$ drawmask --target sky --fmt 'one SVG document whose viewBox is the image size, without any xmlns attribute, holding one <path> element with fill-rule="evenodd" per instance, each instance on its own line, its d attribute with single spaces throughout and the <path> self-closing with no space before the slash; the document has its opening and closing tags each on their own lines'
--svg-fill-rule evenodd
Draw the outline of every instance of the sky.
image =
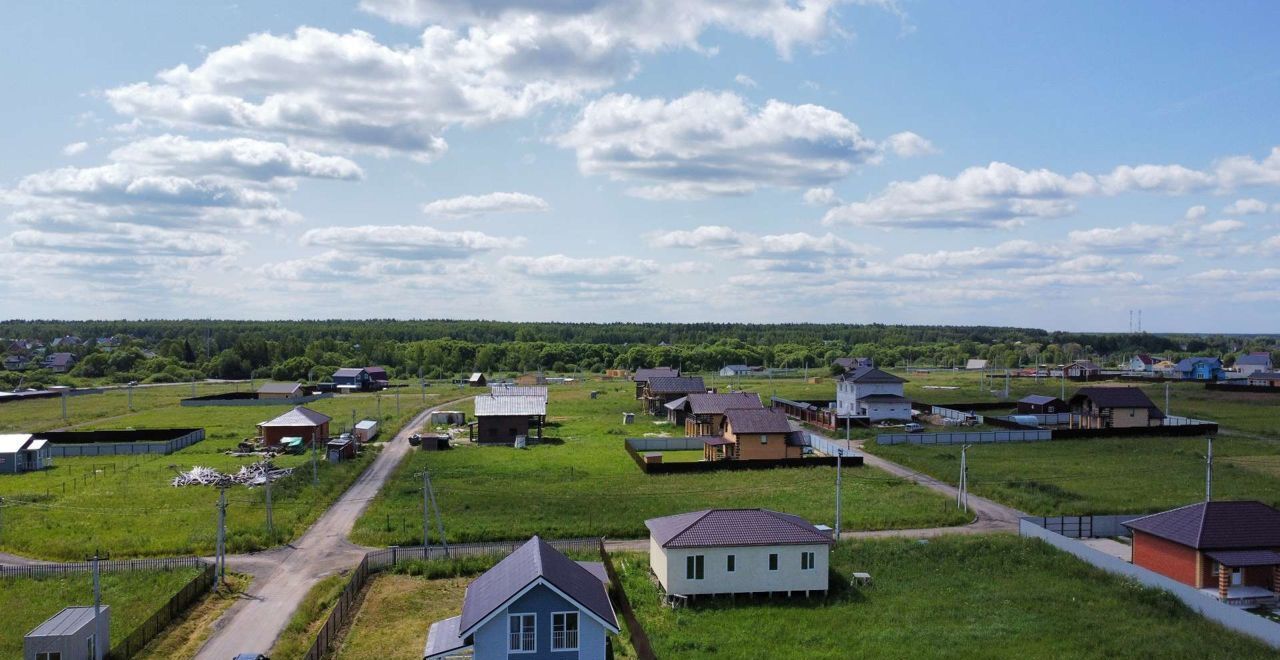
<svg viewBox="0 0 1280 660">
<path fill-rule="evenodd" d="M 1280 3 L 760 0 L 318 0 L 266 3 L 95 1 L 5 4 L 0 16 L 0 264 L 0 318 L 479 318 L 496 320 L 814 322 L 1004 325 L 1078 331 L 1127 331 L 1137 322 L 1148 332 L 1280 332 Z"/>
</svg>

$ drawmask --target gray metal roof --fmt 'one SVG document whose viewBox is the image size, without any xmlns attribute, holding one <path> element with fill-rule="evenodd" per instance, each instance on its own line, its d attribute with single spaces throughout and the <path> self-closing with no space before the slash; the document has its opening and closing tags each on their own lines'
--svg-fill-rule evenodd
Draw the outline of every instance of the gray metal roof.
<svg viewBox="0 0 1280 660">
<path fill-rule="evenodd" d="M 633 381 L 640 382 L 647 382 L 650 378 L 661 377 L 677 377 L 681 374 L 679 370 L 671 367 L 656 367 L 652 368 L 638 368 L 633 376 Z"/>
<path fill-rule="evenodd" d="M 1280 547 L 1280 511 L 1258 501 L 1211 501 L 1198 503 L 1124 522 L 1126 527 L 1166 539 L 1195 549 L 1255 549 Z"/>
<path fill-rule="evenodd" d="M 688 403 L 689 397 L 685 396 L 673 400 L 665 404 L 664 407 L 671 410 L 682 408 Z"/>
<path fill-rule="evenodd" d="M 690 411 L 694 414 L 721 414 L 730 409 L 738 409 L 759 408 L 763 407 L 758 394 L 753 392 L 733 392 L 729 393 L 690 393 L 687 398 L 690 405 Z"/>
<path fill-rule="evenodd" d="M 489 394 L 475 397 L 475 417 L 495 416 L 546 415 L 547 398 L 540 396 L 526 396 L 518 395 L 496 396 Z"/>
<path fill-rule="evenodd" d="M 374 420 L 368 420 L 367 419 L 356 423 L 355 428 L 363 430 L 376 428 L 378 422 Z"/>
<path fill-rule="evenodd" d="M 527 542 L 479 577 L 468 586 L 459 623 L 460 634 L 466 635 L 474 632 L 473 628 L 541 578 L 577 605 L 593 614 L 616 632 L 618 628 L 617 620 L 604 584 L 596 574 L 566 557 L 535 535 Z"/>
<path fill-rule="evenodd" d="M 726 411 L 725 415 L 730 427 L 735 434 L 750 433 L 788 433 L 792 431 L 789 421 L 785 413 L 779 409 L 773 408 L 760 408 L 758 409 L 731 409 Z"/>
<path fill-rule="evenodd" d="M 858 401 L 872 403 L 894 403 L 909 402 L 910 400 L 903 396 L 892 394 L 874 394 L 865 396 L 859 398 Z"/>
<path fill-rule="evenodd" d="M 1251 353 L 1238 357 L 1235 363 L 1237 365 L 1246 365 L 1269 366 L 1271 363 L 1271 358 L 1269 353 Z"/>
<path fill-rule="evenodd" d="M 334 372 L 333 377 L 351 377 L 358 376 L 360 373 L 365 372 L 365 368 L 340 368 Z"/>
<path fill-rule="evenodd" d="M 429 629 L 427 641 L 423 653 L 424 659 L 430 660 L 436 657 L 467 648 L 472 645 L 466 643 L 460 634 L 460 616 L 456 616 L 432 623 Z"/>
<path fill-rule="evenodd" d="M 330 421 L 331 417 L 302 406 L 296 406 L 291 410 L 273 419 L 260 423 L 259 426 L 266 427 L 304 427 L 319 426 Z"/>
<path fill-rule="evenodd" d="M 291 394 L 302 388 L 300 383 L 274 382 L 263 384 L 257 391 L 258 393 L 279 394 Z"/>
<path fill-rule="evenodd" d="M 840 377 L 840 381 L 859 383 L 903 383 L 907 382 L 906 380 L 877 368 L 868 366 L 858 367 Z"/>
<path fill-rule="evenodd" d="M 0 453 L 8 454 L 17 452 L 25 448 L 32 438 L 32 434 L 0 434 Z"/>
<path fill-rule="evenodd" d="M 1055 402 L 1061 402 L 1057 397 L 1042 395 L 1033 395 L 1035 394 L 1026 396 L 1019 400 L 1019 403 L 1026 403 L 1034 405 L 1044 405 Z"/>
<path fill-rule="evenodd" d="M 670 394 L 674 393 L 683 394 L 705 392 L 706 388 L 702 376 L 694 376 L 690 377 L 652 377 L 647 381 L 650 392 Z"/>
<path fill-rule="evenodd" d="M 491 394 L 497 396 L 542 396 L 545 400 L 548 396 L 548 388 L 545 386 L 492 385 L 490 388 Z"/>
<path fill-rule="evenodd" d="M 664 548 L 726 547 L 815 544 L 833 544 L 832 538 L 801 517 L 765 509 L 711 509 L 646 520 L 646 524 L 654 540 Z"/>
<path fill-rule="evenodd" d="M 55 637 L 74 633 L 92 624 L 94 616 L 94 608 L 90 606 L 71 606 L 64 609 L 45 621 L 28 633 L 25 637 Z M 110 607 L 103 605 L 100 611 L 105 614 Z"/>
</svg>

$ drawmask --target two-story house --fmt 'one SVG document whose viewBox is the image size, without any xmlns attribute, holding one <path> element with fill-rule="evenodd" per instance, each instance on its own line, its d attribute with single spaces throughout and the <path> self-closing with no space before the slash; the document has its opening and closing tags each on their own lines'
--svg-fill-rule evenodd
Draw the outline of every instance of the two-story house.
<svg viewBox="0 0 1280 660">
<path fill-rule="evenodd" d="M 864 416 L 873 422 L 884 420 L 911 420 L 911 402 L 904 395 L 904 385 L 907 381 L 894 375 L 873 367 L 859 367 L 847 372 L 837 379 L 837 413 L 842 416 Z"/>
<path fill-rule="evenodd" d="M 528 660 L 605 660 L 608 635 L 619 633 L 619 625 L 606 589 L 607 576 L 600 562 L 575 562 L 535 536 L 471 583 L 466 590 L 461 615 L 430 624 L 423 660 L 470 657 L 476 660 L 494 660 L 516 657 Z"/>
</svg>

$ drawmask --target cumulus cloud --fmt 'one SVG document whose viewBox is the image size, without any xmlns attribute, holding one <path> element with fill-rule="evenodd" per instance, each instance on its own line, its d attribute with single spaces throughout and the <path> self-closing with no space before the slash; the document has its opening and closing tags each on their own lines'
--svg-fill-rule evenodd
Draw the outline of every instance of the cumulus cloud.
<svg viewBox="0 0 1280 660">
<path fill-rule="evenodd" d="M 808 190 L 804 193 L 803 200 L 805 204 L 813 206 L 833 206 L 842 202 L 831 187 L 816 187 Z"/>
<path fill-rule="evenodd" d="M 87 142 L 80 141 L 68 144 L 62 148 L 62 154 L 69 156 L 74 156 L 84 152 L 89 146 Z"/>
<path fill-rule="evenodd" d="M 1223 212 L 1230 215 L 1253 215 L 1266 213 L 1269 209 L 1268 204 L 1260 200 L 1253 198 L 1246 198 L 1236 200 L 1224 208 Z"/>
<path fill-rule="evenodd" d="M 1201 231 L 1208 234 L 1223 234 L 1237 231 L 1246 227 L 1245 223 L 1238 220 L 1228 219 L 1222 219 L 1207 224 L 1202 227 Z"/>
<path fill-rule="evenodd" d="M 739 231 L 726 226 L 708 225 L 688 230 L 659 232 L 649 236 L 649 243 L 652 247 L 722 251 L 736 257 L 777 261 L 800 262 L 830 258 L 859 256 L 869 254 L 872 250 L 867 247 L 853 243 L 829 233 L 820 236 L 801 232 L 763 235 Z"/>
<path fill-rule="evenodd" d="M 895 133 L 887 138 L 886 145 L 895 155 L 902 157 L 912 157 L 937 153 L 936 147 L 927 139 L 913 132 L 907 132 Z"/>
<path fill-rule="evenodd" d="M 246 138 L 215 140 L 194 140 L 184 136 L 167 134 L 138 140 L 116 149 L 109 156 L 110 160 L 192 175 L 221 174 L 260 181 L 302 177 L 347 180 L 357 180 L 363 177 L 363 172 L 357 164 L 346 158 L 322 155 L 280 143 Z"/>
<path fill-rule="evenodd" d="M 1142 256 L 1138 258 L 1139 263 L 1152 268 L 1172 268 L 1182 263 L 1183 259 L 1179 256 L 1171 254 L 1156 253 Z"/>
<path fill-rule="evenodd" d="M 539 212 L 550 211 L 550 206 L 545 200 L 529 194 L 513 192 L 495 192 L 482 195 L 468 195 L 436 200 L 423 205 L 422 210 L 425 214 L 457 218 L 494 213 Z"/>
<path fill-rule="evenodd" d="M 1112 252 L 1134 253 L 1151 251 L 1160 246 L 1162 242 L 1174 236 L 1176 232 L 1168 227 L 1133 223 L 1125 227 L 1107 228 L 1096 228 L 1072 231 L 1067 235 L 1071 245 L 1082 248 Z"/>
<path fill-rule="evenodd" d="M 604 175 L 616 181 L 640 181 L 652 184 L 629 189 L 630 194 L 652 199 L 685 199 L 750 193 L 759 186 L 809 187 L 837 180 L 878 155 L 878 145 L 863 137 L 857 125 L 835 111 L 816 105 L 793 105 L 772 99 L 762 107 L 754 108 L 736 94 L 698 91 L 674 100 L 644 99 L 629 95 L 608 95 L 589 104 L 571 129 L 558 138 L 559 145 L 575 150 L 580 171 L 587 175 Z"/>
<path fill-rule="evenodd" d="M 1208 211 L 1207 207 L 1203 205 L 1195 205 L 1190 207 L 1189 207 L 1184 215 L 1184 219 L 1191 222 L 1197 222 L 1202 219 L 1207 215 Z"/>
<path fill-rule="evenodd" d="M 938 271 L 961 269 L 1001 269 L 1042 267 L 1056 262 L 1064 257 L 1063 251 L 1052 244 L 1044 245 L 1025 240 L 1013 240 L 991 247 L 976 247 L 964 250 L 944 250 L 931 253 L 912 253 L 901 255 L 893 260 L 892 266 L 911 270 Z"/>
<path fill-rule="evenodd" d="M 366 255 L 408 260 L 425 259 L 458 259 L 498 249 L 511 249 L 523 245 L 524 239 L 497 237 L 476 231 L 443 231 L 432 227 L 419 225 L 363 225 L 359 226 L 339 226 L 310 229 L 304 233 L 301 240 L 302 244 L 337 248 Z"/>
<path fill-rule="evenodd" d="M 735 82 L 739 85 L 748 88 L 757 88 L 758 84 L 754 79 L 747 75 L 742 73 L 740 73 L 735 76 Z"/>
<path fill-rule="evenodd" d="M 611 283 L 634 283 L 659 272 L 659 264 L 653 260 L 622 256 L 576 258 L 560 254 L 536 257 L 524 256 L 506 256 L 499 260 L 499 265 L 505 269 L 532 278 L 555 280 L 574 284 Z"/>
<path fill-rule="evenodd" d="M 879 227 L 923 227 L 944 228 L 1010 226 L 1024 219 L 1057 217 L 1074 213 L 1077 199 L 1095 196 L 1109 196 L 1132 192 L 1149 192 L 1178 195 L 1209 191 L 1221 192 L 1243 186 L 1280 184 L 1280 148 L 1276 148 L 1261 162 L 1246 155 L 1220 159 L 1208 170 L 1197 170 L 1174 164 L 1162 165 L 1147 164 L 1135 166 L 1123 165 L 1101 175 L 1079 172 L 1067 175 L 1046 169 L 1024 170 L 1002 162 L 993 162 L 984 167 L 970 167 L 951 178 L 934 174 L 912 181 L 896 181 L 866 201 L 847 204 L 827 211 L 823 223 Z M 1203 217 L 1204 209 L 1193 207 L 1188 211 L 1188 219 Z"/>
</svg>

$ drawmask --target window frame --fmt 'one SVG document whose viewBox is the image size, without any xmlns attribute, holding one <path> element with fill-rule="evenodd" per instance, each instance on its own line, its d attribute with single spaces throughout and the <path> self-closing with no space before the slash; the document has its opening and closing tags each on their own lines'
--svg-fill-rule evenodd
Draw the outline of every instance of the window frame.
<svg viewBox="0 0 1280 660">
<path fill-rule="evenodd" d="M 814 570 L 816 567 L 816 553 L 813 551 L 803 551 L 801 554 L 801 570 L 804 571 Z"/>
<path fill-rule="evenodd" d="M 780 557 L 779 553 L 769 553 L 768 558 L 768 570 L 775 571 L 779 570 L 780 560 L 779 562 Z"/>
<path fill-rule="evenodd" d="M 509 655 L 520 654 L 528 654 L 537 653 L 537 613 L 523 612 L 521 613 L 508 613 L 508 647 L 507 651 Z M 532 620 L 531 633 L 532 648 L 529 650 L 524 650 L 525 631 L 524 624 L 525 617 Z M 521 620 L 521 627 L 519 633 L 520 649 L 512 648 L 513 635 L 515 634 L 511 628 L 511 622 L 517 619 Z"/>
<path fill-rule="evenodd" d="M 580 612 L 576 610 L 570 611 L 560 611 L 551 613 L 551 641 L 550 650 L 553 652 L 576 651 L 580 649 L 581 635 L 581 617 Z M 572 631 L 574 642 L 574 646 L 558 646 L 556 636 L 556 618 L 561 616 L 566 617 L 565 622 L 565 630 L 561 633 L 566 636 L 570 633 L 567 624 L 567 616 L 572 615 L 574 619 L 574 626 Z"/>
<path fill-rule="evenodd" d="M 686 580 L 697 581 L 705 580 L 705 555 L 699 554 L 691 554 L 686 556 Z"/>
<path fill-rule="evenodd" d="M 726 557 L 726 573 L 732 573 L 736 572 L 736 554 L 727 554 Z"/>
</svg>

